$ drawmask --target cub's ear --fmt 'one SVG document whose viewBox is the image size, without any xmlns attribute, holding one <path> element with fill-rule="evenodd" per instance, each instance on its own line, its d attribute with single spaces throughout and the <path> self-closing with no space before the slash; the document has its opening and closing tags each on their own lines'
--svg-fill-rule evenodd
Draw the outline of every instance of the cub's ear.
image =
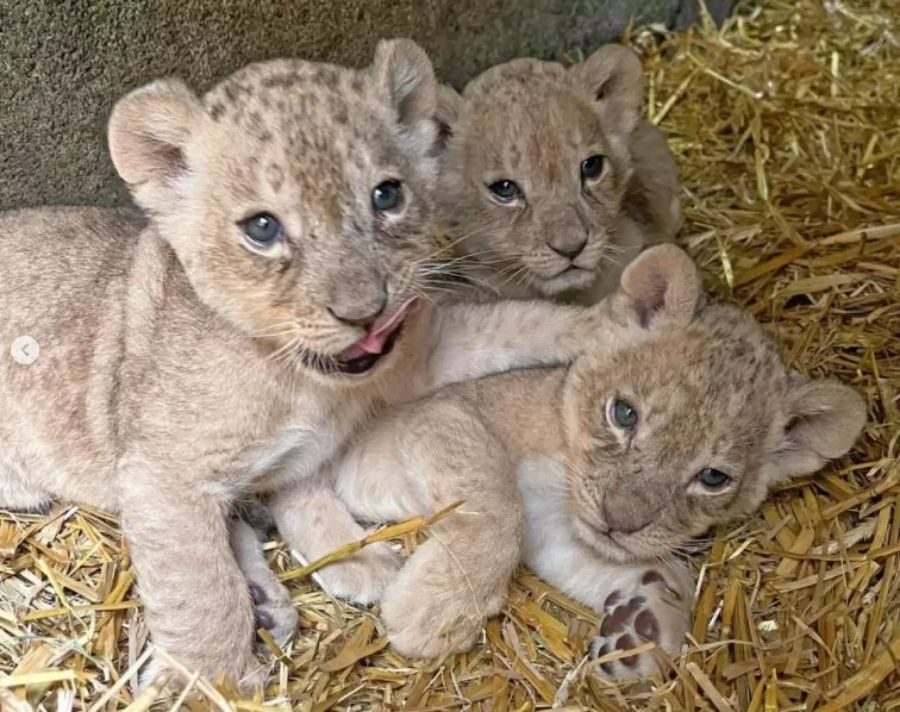
<svg viewBox="0 0 900 712">
<path fill-rule="evenodd" d="M 694 262 L 682 249 L 667 243 L 647 249 L 626 267 L 620 280 L 620 293 L 624 295 L 628 309 L 632 311 L 643 328 L 655 328 L 666 325 L 684 325 L 690 322 L 701 305 L 703 296 L 701 280 Z"/>
<path fill-rule="evenodd" d="M 151 210 L 165 205 L 170 199 L 171 181 L 187 170 L 184 149 L 205 116 L 205 112 L 198 98 L 182 81 L 170 79 L 153 82 L 128 94 L 115 105 L 109 121 L 108 142 L 112 161 L 118 173 L 131 188 L 138 203 Z"/>
<path fill-rule="evenodd" d="M 642 68 L 639 58 L 633 50 L 617 44 L 611 44 L 602 47 L 591 55 L 586 61 L 570 70 L 577 85 L 598 103 L 600 113 L 606 125 L 613 131 L 623 137 L 629 136 L 640 118 L 644 86 Z"/>
<path fill-rule="evenodd" d="M 374 72 L 380 82 L 387 88 L 391 103 L 397 111 L 402 124 L 411 127 L 423 121 L 432 121 L 436 113 L 437 101 L 437 83 L 431 62 L 424 50 L 412 40 L 406 39 L 381 40 L 377 45 L 373 65 Z"/>
<path fill-rule="evenodd" d="M 447 85 L 439 84 L 437 90 L 437 106 L 434 118 L 438 128 L 438 143 L 442 149 L 453 134 L 462 107 L 463 97 L 454 89 Z"/>
<path fill-rule="evenodd" d="M 772 473 L 771 482 L 814 472 L 831 460 L 841 457 L 849 451 L 865 426 L 866 406 L 861 396 L 850 387 L 833 381 L 823 380 L 806 381 L 798 379 L 788 391 L 784 405 L 786 420 L 780 445 L 769 461 Z"/>
</svg>

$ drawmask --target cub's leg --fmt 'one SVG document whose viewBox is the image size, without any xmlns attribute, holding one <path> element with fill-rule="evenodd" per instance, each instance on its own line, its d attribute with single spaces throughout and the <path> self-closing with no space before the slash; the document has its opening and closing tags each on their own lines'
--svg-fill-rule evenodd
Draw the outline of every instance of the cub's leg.
<svg viewBox="0 0 900 712">
<path fill-rule="evenodd" d="M 520 471 L 518 478 L 526 509 L 526 530 L 523 549 L 523 561 L 537 574 L 567 594 L 604 615 L 599 635 L 594 644 L 594 652 L 598 655 L 631 649 L 649 640 L 668 654 L 678 653 L 689 629 L 691 618 L 693 582 L 687 569 L 680 565 L 649 562 L 616 563 L 602 559 L 598 553 L 575 536 L 571 524 L 572 515 L 567 506 L 560 464 L 548 461 Z M 623 658 L 602 664 L 603 673 L 613 680 L 645 676 L 659 671 L 661 657 L 656 650 Z"/>
<path fill-rule="evenodd" d="M 154 643 L 175 657 L 190 670 L 214 677 L 223 672 L 244 686 L 258 685 L 263 671 L 252 652 L 255 632 L 252 602 L 245 577 L 239 569 L 229 541 L 229 504 L 216 495 L 185 484 L 183 480 L 156 472 L 126 459 L 121 470 L 121 509 L 122 527 L 130 549 L 147 620 Z"/>
<path fill-rule="evenodd" d="M 258 628 L 266 628 L 280 646 L 286 645 L 292 638 L 296 630 L 299 617 L 288 591 L 280 582 L 269 566 L 264 556 L 261 542 L 255 530 L 244 519 L 232 519 L 231 524 L 231 546 L 238 564 L 245 577 L 255 609 L 255 623 Z"/>
<path fill-rule="evenodd" d="M 357 516 L 382 522 L 418 515 L 430 515 L 460 500 L 461 506 L 431 527 L 428 540 L 419 546 L 384 592 L 381 611 L 390 641 L 398 651 L 409 656 L 431 658 L 470 647 L 487 619 L 499 612 L 518 561 L 522 524 L 521 504 L 511 472 L 508 453 L 486 424 L 476 415 L 449 400 L 434 400 L 397 411 L 362 439 L 339 465 L 336 481 L 338 492 Z"/>
<path fill-rule="evenodd" d="M 17 467 L 13 460 L 0 452 L 0 509 L 12 511 L 35 512 L 41 512 L 49 509 L 51 502 L 51 498 L 46 492 L 28 484 L 20 475 Z"/>
<path fill-rule="evenodd" d="M 362 539 L 366 533 L 335 494 L 330 471 L 324 470 L 317 475 L 272 495 L 270 506 L 279 531 L 291 548 L 309 562 L 331 553 L 345 544 Z M 320 569 L 314 576 L 326 592 L 335 597 L 349 600 L 362 606 L 371 604 L 379 599 L 388 581 L 394 577 L 400 565 L 400 560 L 387 544 L 377 543 L 366 547 L 341 562 Z"/>
</svg>

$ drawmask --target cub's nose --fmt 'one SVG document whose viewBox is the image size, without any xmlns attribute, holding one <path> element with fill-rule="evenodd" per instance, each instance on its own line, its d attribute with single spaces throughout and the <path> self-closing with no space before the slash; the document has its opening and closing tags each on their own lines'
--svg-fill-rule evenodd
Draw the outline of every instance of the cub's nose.
<svg viewBox="0 0 900 712">
<path fill-rule="evenodd" d="M 547 243 L 551 250 L 556 253 L 573 261 L 585 248 L 587 241 L 586 239 L 582 239 L 579 243 L 573 245 L 567 242 L 549 242 Z"/>
<path fill-rule="evenodd" d="M 387 298 L 385 294 L 377 304 L 339 305 L 333 305 L 328 307 L 329 313 L 336 319 L 341 322 L 349 325 L 364 328 L 369 331 L 378 318 L 385 310 L 387 303 Z"/>
<path fill-rule="evenodd" d="M 612 531 L 628 534 L 638 531 L 648 525 L 657 517 L 658 511 L 650 502 L 639 500 L 627 501 L 623 498 L 606 495 L 603 504 L 603 516 L 608 527 Z"/>
</svg>

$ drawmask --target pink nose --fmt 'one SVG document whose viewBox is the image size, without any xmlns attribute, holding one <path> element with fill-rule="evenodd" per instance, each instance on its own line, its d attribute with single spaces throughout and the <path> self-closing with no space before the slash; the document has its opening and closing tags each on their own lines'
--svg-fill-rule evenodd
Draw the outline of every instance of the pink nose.
<svg viewBox="0 0 900 712">
<path fill-rule="evenodd" d="M 603 509 L 604 518 L 610 530 L 626 534 L 636 532 L 650 524 L 657 517 L 658 509 L 650 502 L 637 498 L 628 498 L 609 494 L 604 498 Z"/>
</svg>

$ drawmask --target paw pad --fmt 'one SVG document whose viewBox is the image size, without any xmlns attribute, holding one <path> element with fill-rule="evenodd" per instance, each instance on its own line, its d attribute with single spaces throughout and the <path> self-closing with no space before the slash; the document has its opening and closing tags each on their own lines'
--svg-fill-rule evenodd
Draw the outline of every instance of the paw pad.
<svg viewBox="0 0 900 712">
<path fill-rule="evenodd" d="M 677 594 L 666 576 L 658 570 L 652 568 L 636 572 L 634 578 L 608 594 L 603 605 L 604 618 L 591 650 L 596 658 L 612 653 L 628 651 L 650 641 L 667 652 L 675 651 L 680 643 L 689 620 L 689 611 L 685 609 L 684 603 L 687 599 Z M 612 679 L 619 679 L 646 675 L 657 669 L 656 660 L 658 653 L 648 652 L 601 663 L 601 670 Z"/>
</svg>

